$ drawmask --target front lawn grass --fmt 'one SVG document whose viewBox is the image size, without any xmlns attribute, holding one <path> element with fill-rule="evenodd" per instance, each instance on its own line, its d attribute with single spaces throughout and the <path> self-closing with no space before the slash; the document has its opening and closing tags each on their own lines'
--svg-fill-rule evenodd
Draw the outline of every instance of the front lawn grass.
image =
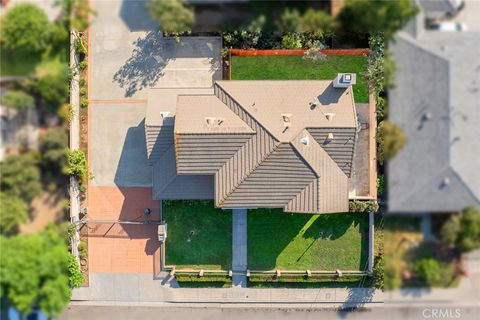
<svg viewBox="0 0 480 320">
<path fill-rule="evenodd" d="M 232 246 L 232 218 L 230 210 L 226 211 L 215 208 L 212 201 L 169 201 L 164 203 L 163 217 L 168 225 L 168 236 L 166 242 L 166 265 L 174 265 L 178 270 L 185 269 L 195 269 L 228 270 L 231 268 Z"/>
<path fill-rule="evenodd" d="M 344 270 L 365 270 L 367 266 L 368 250 L 368 214 L 360 213 L 344 213 L 315 215 L 307 214 L 285 213 L 280 209 L 258 209 L 248 211 L 248 268 L 252 270 L 327 270 L 332 271 L 337 269 Z"/>
<path fill-rule="evenodd" d="M 355 101 L 361 103 L 368 103 L 368 87 L 362 75 L 365 71 L 367 66 L 367 57 L 361 56 L 329 56 L 324 60 L 314 61 L 295 56 L 262 56 L 254 57 L 232 56 L 232 80 L 332 80 L 336 77 L 338 73 L 347 72 L 357 73 L 357 83 L 353 87 Z"/>
</svg>

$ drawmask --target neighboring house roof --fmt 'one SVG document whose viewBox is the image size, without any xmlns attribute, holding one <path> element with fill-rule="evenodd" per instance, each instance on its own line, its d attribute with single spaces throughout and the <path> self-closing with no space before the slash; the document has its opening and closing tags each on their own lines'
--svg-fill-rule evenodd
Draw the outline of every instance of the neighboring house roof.
<svg viewBox="0 0 480 320">
<path fill-rule="evenodd" d="M 216 206 L 224 208 L 247 208 L 264 207 L 281 208 L 290 212 L 335 212 L 348 211 L 348 178 L 351 172 L 356 135 L 357 121 L 352 88 L 343 89 L 333 88 L 332 81 L 217 81 L 214 86 L 214 95 L 191 94 L 178 96 L 175 108 L 174 123 L 159 119 L 153 127 L 152 121 L 146 120 L 147 141 L 157 141 L 149 149 L 149 156 L 154 166 L 154 199 L 208 198 L 215 199 Z M 177 186 L 179 181 L 198 186 L 204 190 L 185 190 Z M 155 153 L 155 145 L 159 141 L 161 152 Z M 174 144 L 164 143 L 173 136 Z M 163 132 L 165 139 L 154 136 Z"/>
<path fill-rule="evenodd" d="M 400 126 L 404 132 L 407 140 L 406 146 L 388 164 L 389 212 L 448 212 L 461 210 L 468 205 L 480 206 L 480 139 L 478 139 L 478 125 L 480 121 L 480 103 L 479 86 L 480 62 L 477 57 L 480 50 L 480 40 L 475 33 L 461 32 L 450 33 L 425 31 L 419 38 L 413 38 L 405 33 L 399 33 L 391 47 L 398 68 L 395 85 L 389 92 L 389 120 Z"/>
</svg>

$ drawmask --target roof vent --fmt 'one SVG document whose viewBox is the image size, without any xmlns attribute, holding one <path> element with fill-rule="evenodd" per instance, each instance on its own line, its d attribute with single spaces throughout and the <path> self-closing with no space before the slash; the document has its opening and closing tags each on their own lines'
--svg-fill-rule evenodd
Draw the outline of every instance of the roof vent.
<svg viewBox="0 0 480 320">
<path fill-rule="evenodd" d="M 314 109 L 319 103 L 319 101 L 317 97 L 315 97 L 312 99 L 313 100 L 309 102 L 310 109 Z"/>
<path fill-rule="evenodd" d="M 307 145 L 308 147 L 309 143 L 309 137 L 307 136 L 303 137 L 300 139 L 300 141 L 303 145 Z"/>
<path fill-rule="evenodd" d="M 160 113 L 160 114 L 162 118 L 163 119 L 169 116 L 170 114 L 171 113 L 167 111 L 163 111 L 161 112 Z"/>
<path fill-rule="evenodd" d="M 211 127 L 212 126 L 219 126 L 223 123 L 225 119 L 223 118 L 210 117 L 206 117 L 205 120 L 207 124 L 207 126 Z"/>
<path fill-rule="evenodd" d="M 356 84 L 356 74 L 354 73 L 338 73 L 336 78 L 334 79 L 333 83 L 333 87 L 336 88 L 347 88 L 352 85 Z"/>
<path fill-rule="evenodd" d="M 335 138 L 334 137 L 333 133 L 329 132 L 331 133 L 328 133 L 326 141 L 327 139 L 327 141 L 331 141 Z"/>
<path fill-rule="evenodd" d="M 326 113 L 325 115 L 327 120 L 330 122 L 333 121 L 333 118 L 335 114 L 333 113 Z"/>
<path fill-rule="evenodd" d="M 450 179 L 447 177 L 443 179 L 442 182 L 441 186 L 444 187 L 448 187 L 446 186 L 450 185 Z"/>
<path fill-rule="evenodd" d="M 291 120 L 292 114 L 288 113 L 289 114 L 281 114 L 284 126 L 286 128 L 290 127 L 291 123 Z"/>
<path fill-rule="evenodd" d="M 426 113 L 424 113 L 422 117 L 422 118 L 424 121 L 429 120 L 431 120 L 433 117 L 432 113 L 428 112 Z"/>
</svg>

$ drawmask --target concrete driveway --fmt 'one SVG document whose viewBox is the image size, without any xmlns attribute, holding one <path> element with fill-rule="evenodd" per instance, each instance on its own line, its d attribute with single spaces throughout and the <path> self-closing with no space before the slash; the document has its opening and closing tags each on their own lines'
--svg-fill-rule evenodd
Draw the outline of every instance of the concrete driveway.
<svg viewBox="0 0 480 320">
<path fill-rule="evenodd" d="M 115 100 L 128 98 L 137 99 L 145 99 L 148 88 L 153 87 L 208 87 L 212 85 L 213 80 L 221 79 L 221 68 L 220 61 L 221 39 L 217 37 L 182 37 L 182 41 L 178 43 L 172 38 L 163 38 L 160 32 L 156 32 L 158 25 L 150 20 L 144 6 L 144 1 L 94 1 L 93 6 L 97 12 L 97 16 L 92 23 L 90 45 L 90 70 L 90 100 Z"/>
</svg>

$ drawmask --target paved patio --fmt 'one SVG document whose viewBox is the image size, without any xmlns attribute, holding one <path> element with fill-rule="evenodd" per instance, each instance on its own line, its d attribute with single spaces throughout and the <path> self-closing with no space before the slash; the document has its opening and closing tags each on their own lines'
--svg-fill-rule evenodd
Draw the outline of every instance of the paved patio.
<svg viewBox="0 0 480 320">
<path fill-rule="evenodd" d="M 160 247 L 157 236 L 157 225 L 124 225 L 109 223 L 101 224 L 88 224 L 89 237 L 88 241 L 89 251 L 89 269 L 90 273 L 99 272 L 124 272 L 157 274 L 160 270 Z M 160 205 L 158 201 L 153 201 L 151 195 L 151 188 L 134 188 L 96 187 L 91 184 L 89 188 L 88 211 L 88 220 L 113 220 L 134 221 L 159 220 Z M 153 211 L 148 218 L 143 213 L 144 208 L 149 208 Z"/>
</svg>

